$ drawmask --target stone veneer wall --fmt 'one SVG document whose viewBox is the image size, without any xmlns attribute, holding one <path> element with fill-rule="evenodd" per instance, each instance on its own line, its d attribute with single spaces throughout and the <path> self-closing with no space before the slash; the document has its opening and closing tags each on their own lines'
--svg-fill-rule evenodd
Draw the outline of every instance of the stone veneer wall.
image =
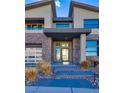
<svg viewBox="0 0 124 93">
<path fill-rule="evenodd" d="M 79 63 L 80 61 L 80 39 L 73 39 L 73 62 Z"/>
<path fill-rule="evenodd" d="M 52 44 L 51 46 L 52 42 L 52 39 L 47 37 L 42 33 L 26 33 L 25 36 L 25 43 L 37 44 L 41 43 L 42 45 L 42 58 L 48 62 L 51 62 L 52 53 L 51 49 L 52 51 Z"/>
</svg>

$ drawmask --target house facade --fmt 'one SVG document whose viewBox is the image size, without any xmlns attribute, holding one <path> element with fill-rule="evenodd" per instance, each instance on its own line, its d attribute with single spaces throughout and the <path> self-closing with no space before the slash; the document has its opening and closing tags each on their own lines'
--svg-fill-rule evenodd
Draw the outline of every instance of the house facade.
<svg viewBox="0 0 124 93">
<path fill-rule="evenodd" d="M 70 7 L 69 9 L 69 13 L 68 17 L 57 17 L 56 12 L 56 10 L 54 0 L 42 0 L 44 1 L 40 1 L 26 5 L 25 10 L 26 8 L 25 15 L 25 62 L 28 63 L 36 63 L 40 61 L 41 60 L 45 60 L 50 63 L 54 62 L 58 62 L 79 63 L 92 57 L 96 60 L 100 59 L 99 58 L 99 11 L 98 7 L 93 6 L 81 3 L 75 1 L 71 1 Z"/>
</svg>

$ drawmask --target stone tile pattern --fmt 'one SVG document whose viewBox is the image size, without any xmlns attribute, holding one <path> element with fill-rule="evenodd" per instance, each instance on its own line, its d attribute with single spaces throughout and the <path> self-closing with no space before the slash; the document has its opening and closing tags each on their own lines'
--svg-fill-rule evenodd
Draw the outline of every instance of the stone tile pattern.
<svg viewBox="0 0 124 93">
<path fill-rule="evenodd" d="M 73 62 L 80 62 L 80 39 L 73 39 Z"/>
<path fill-rule="evenodd" d="M 99 35 L 97 34 L 90 34 L 89 35 L 88 34 L 86 38 L 88 39 L 86 40 L 99 40 Z"/>
<path fill-rule="evenodd" d="M 94 59 L 94 61 L 99 61 L 99 56 L 90 56 L 86 57 L 88 59 L 86 60 Z"/>
<path fill-rule="evenodd" d="M 52 51 L 52 44 L 51 46 L 52 42 L 51 38 L 46 37 L 43 33 L 25 33 L 25 43 L 37 44 L 41 43 L 42 45 L 42 55 L 43 59 L 47 61 L 47 62 L 51 62 L 51 57 L 52 53 L 51 49 Z"/>
</svg>

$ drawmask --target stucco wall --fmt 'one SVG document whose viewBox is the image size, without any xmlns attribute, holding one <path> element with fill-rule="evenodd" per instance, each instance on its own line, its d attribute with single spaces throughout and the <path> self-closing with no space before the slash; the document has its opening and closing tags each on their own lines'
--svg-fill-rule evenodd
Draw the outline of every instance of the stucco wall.
<svg viewBox="0 0 124 93">
<path fill-rule="evenodd" d="M 95 12 L 88 10 L 80 8 L 74 7 L 74 13 L 73 11 L 74 15 L 73 18 L 74 24 L 74 28 L 82 28 L 83 26 L 83 20 L 86 19 L 98 19 L 99 17 L 99 16 L 98 12 Z"/>
<path fill-rule="evenodd" d="M 37 8 L 29 9 L 31 10 L 26 10 L 25 15 L 26 18 L 42 18 L 46 19 L 44 20 L 45 22 L 44 26 L 45 24 L 45 28 L 51 28 L 52 26 L 52 15 L 53 17 L 51 5 L 44 5 L 46 6 L 42 6 Z"/>
</svg>

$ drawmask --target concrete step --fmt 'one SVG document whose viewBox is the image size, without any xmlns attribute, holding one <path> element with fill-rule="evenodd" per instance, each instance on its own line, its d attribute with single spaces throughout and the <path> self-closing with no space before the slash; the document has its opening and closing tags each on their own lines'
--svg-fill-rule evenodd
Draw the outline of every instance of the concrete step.
<svg viewBox="0 0 124 93">
<path fill-rule="evenodd" d="M 57 75 L 94 75 L 94 72 L 92 71 L 87 71 L 75 70 L 71 71 L 73 70 L 66 70 L 64 71 L 59 71 L 53 72 Z"/>
<path fill-rule="evenodd" d="M 58 70 L 68 69 L 72 69 L 72 70 L 76 69 L 80 69 L 81 68 L 77 65 L 52 65 L 53 70 L 57 70 L 60 69 Z"/>
</svg>

